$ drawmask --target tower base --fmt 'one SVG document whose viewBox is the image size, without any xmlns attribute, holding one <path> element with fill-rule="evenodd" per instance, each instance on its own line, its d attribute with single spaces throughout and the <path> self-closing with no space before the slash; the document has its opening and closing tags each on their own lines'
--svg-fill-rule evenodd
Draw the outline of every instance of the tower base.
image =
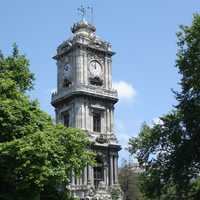
<svg viewBox="0 0 200 200">
<path fill-rule="evenodd" d="M 76 190 L 71 189 L 72 196 L 80 198 L 82 200 L 123 200 L 123 194 L 121 189 L 119 185 L 120 184 L 116 184 L 111 186 L 106 186 L 104 182 L 100 182 L 98 188 L 96 189 L 92 186 L 87 185 L 85 188 L 80 188 L 80 192 L 77 187 Z"/>
</svg>

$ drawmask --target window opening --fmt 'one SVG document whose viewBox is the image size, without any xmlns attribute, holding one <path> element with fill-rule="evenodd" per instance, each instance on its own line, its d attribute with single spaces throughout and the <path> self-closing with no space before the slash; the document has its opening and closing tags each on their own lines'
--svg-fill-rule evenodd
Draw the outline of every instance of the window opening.
<svg viewBox="0 0 200 200">
<path fill-rule="evenodd" d="M 104 170 L 103 163 L 102 159 L 97 157 L 96 160 L 96 166 L 94 168 L 94 184 L 95 188 L 97 188 L 99 184 L 100 181 L 104 181 Z"/>
<path fill-rule="evenodd" d="M 93 131 L 97 132 L 101 132 L 101 114 L 99 113 L 95 113 L 94 111 L 93 116 Z"/>
<path fill-rule="evenodd" d="M 68 112 L 67 112 L 63 114 L 63 122 L 65 127 L 69 127 L 69 123 L 70 117 Z"/>
</svg>

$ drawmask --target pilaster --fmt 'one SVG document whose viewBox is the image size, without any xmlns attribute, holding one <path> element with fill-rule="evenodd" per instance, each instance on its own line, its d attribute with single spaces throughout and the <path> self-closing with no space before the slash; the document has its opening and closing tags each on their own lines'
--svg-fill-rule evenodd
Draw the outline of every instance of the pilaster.
<svg viewBox="0 0 200 200">
<path fill-rule="evenodd" d="M 110 185 L 113 185 L 113 157 L 114 156 L 110 155 Z"/>
</svg>

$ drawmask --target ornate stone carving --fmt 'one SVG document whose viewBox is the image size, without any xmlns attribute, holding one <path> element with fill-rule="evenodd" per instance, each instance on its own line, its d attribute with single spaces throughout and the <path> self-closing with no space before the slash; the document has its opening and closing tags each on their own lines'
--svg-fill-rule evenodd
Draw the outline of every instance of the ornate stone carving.
<svg viewBox="0 0 200 200">
<path fill-rule="evenodd" d="M 111 194 L 103 181 L 100 182 L 95 195 L 94 196 L 92 200 L 112 200 Z"/>
<path fill-rule="evenodd" d="M 103 80 L 99 77 L 89 77 L 89 80 L 92 85 L 102 86 L 103 84 Z"/>
<path fill-rule="evenodd" d="M 98 52 L 96 53 L 93 51 L 89 50 L 87 56 L 88 56 L 88 60 L 97 60 L 102 64 L 104 64 L 105 59 L 103 55 L 101 55 L 103 54 Z"/>
<path fill-rule="evenodd" d="M 96 138 L 96 142 L 100 143 L 101 144 L 109 142 L 108 141 L 107 135 L 103 134 L 100 134 L 100 136 Z"/>
</svg>

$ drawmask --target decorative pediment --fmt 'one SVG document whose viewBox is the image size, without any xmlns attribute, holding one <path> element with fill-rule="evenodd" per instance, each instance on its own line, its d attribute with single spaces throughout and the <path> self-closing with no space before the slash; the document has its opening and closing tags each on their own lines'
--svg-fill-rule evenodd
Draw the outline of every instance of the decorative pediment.
<svg viewBox="0 0 200 200">
<path fill-rule="evenodd" d="M 96 85 L 99 86 L 103 85 L 103 80 L 99 77 L 90 77 L 89 80 L 92 85 Z"/>
<path fill-rule="evenodd" d="M 100 136 L 96 138 L 96 142 L 101 143 L 99 144 L 108 143 L 108 139 L 106 135 L 101 134 Z"/>
</svg>

